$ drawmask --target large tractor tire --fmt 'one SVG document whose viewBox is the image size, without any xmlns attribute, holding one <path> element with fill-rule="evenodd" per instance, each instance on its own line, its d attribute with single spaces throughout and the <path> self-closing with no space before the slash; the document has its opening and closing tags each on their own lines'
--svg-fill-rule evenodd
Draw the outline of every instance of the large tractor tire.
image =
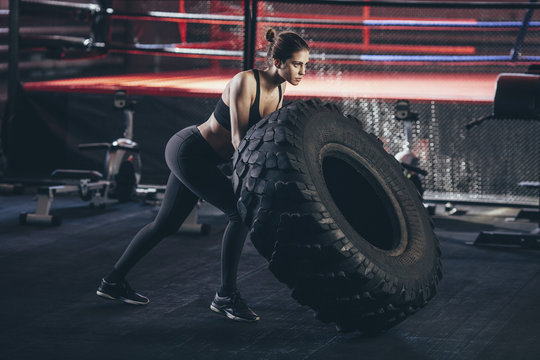
<svg viewBox="0 0 540 360">
<path fill-rule="evenodd" d="M 362 130 L 359 120 L 344 116 L 336 106 L 312 100 L 295 102 L 266 117 L 248 131 L 233 159 L 233 185 L 238 197 L 238 210 L 250 229 L 250 237 L 258 252 L 268 260 L 271 272 L 291 289 L 293 298 L 314 310 L 316 318 L 327 323 L 334 322 L 339 330 L 375 333 L 393 326 L 425 305 L 436 294 L 436 287 L 442 276 L 439 245 L 430 219 L 413 184 L 405 177 L 399 163 L 385 151 L 379 138 Z"/>
</svg>

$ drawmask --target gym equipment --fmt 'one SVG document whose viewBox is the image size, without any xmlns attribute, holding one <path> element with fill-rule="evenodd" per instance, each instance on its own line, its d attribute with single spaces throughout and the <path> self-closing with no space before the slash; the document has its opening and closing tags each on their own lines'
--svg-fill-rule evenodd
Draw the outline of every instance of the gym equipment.
<svg viewBox="0 0 540 360">
<path fill-rule="evenodd" d="M 135 101 L 128 101 L 126 91 L 121 90 L 114 92 L 114 107 L 123 111 L 125 123 L 124 136 L 111 143 L 92 143 L 79 145 L 79 150 L 83 151 L 98 150 L 107 150 L 105 162 L 105 174 L 92 170 L 82 170 L 60 169 L 54 170 L 51 175 L 52 179 L 62 181 L 60 185 L 46 186 L 38 188 L 36 209 L 35 213 L 22 212 L 19 217 L 20 224 L 45 224 L 60 225 L 61 221 L 59 217 L 49 213 L 55 195 L 63 193 L 78 193 L 82 200 L 90 202 L 90 207 L 100 207 L 120 201 L 126 201 L 130 199 L 141 177 L 141 162 L 138 144 L 132 140 L 133 136 L 133 120 Z"/>
<path fill-rule="evenodd" d="M 58 226 L 61 224 L 61 218 L 57 215 L 52 215 L 49 213 L 55 195 L 63 193 L 78 193 L 81 199 L 86 201 L 91 200 L 91 206 L 96 206 L 101 207 L 110 202 L 107 196 L 107 190 L 110 184 L 108 181 L 103 180 L 103 175 L 97 171 L 85 170 L 54 170 L 50 177 L 55 180 L 64 180 L 63 184 L 39 187 L 37 193 L 37 203 L 35 213 L 20 212 L 19 221 L 20 225 L 29 224 L 48 224 Z"/>
<path fill-rule="evenodd" d="M 404 123 L 404 137 L 405 141 L 403 150 L 399 152 L 395 155 L 396 160 L 400 163 L 403 169 L 405 176 L 413 182 L 421 196 L 423 196 L 424 190 L 422 182 L 424 176 L 428 175 L 427 171 L 419 167 L 419 158 L 414 154 L 410 148 L 411 139 L 412 123 L 418 120 L 418 114 L 411 112 L 409 100 L 397 100 L 395 107 L 395 119 Z M 435 205 L 424 205 L 430 215 L 435 215 Z"/>
<path fill-rule="evenodd" d="M 309 306 L 315 311 L 317 319 L 327 323 L 334 322 L 341 331 L 375 332 L 392 327 L 422 307 L 435 296 L 437 285 L 442 277 L 439 242 L 415 186 L 404 176 L 402 167 L 384 148 L 377 137 L 364 131 L 358 119 L 344 116 L 336 105 L 315 100 L 299 101 L 282 108 L 266 117 L 247 131 L 233 158 L 233 185 L 238 198 L 238 211 L 250 229 L 249 236 L 255 247 L 268 261 L 270 272 L 292 289 L 292 295 L 300 304 Z"/>
<path fill-rule="evenodd" d="M 427 171 L 423 170 L 418 166 L 419 162 L 419 158 L 414 154 L 410 148 L 412 125 L 413 122 L 418 120 L 418 114 L 410 111 L 410 104 L 408 100 L 399 100 L 396 102 L 395 113 L 395 119 L 404 123 L 404 134 L 405 138 L 404 149 L 396 154 L 395 157 L 400 163 L 404 169 L 405 174 L 415 185 L 422 196 L 424 190 L 422 184 L 422 176 L 427 175 Z"/>
<path fill-rule="evenodd" d="M 84 170 L 56 169 L 51 175 L 51 179 L 63 182 L 59 185 L 38 187 L 36 209 L 35 213 L 22 212 L 19 216 L 19 224 L 34 224 L 61 225 L 61 218 L 57 215 L 50 215 L 50 209 L 56 194 L 77 193 L 82 200 L 90 202 L 90 206 L 102 208 L 108 204 L 127 201 L 134 195 L 142 196 L 156 204 L 160 204 L 161 196 L 165 190 L 165 186 L 155 185 L 139 185 L 142 167 L 138 144 L 133 141 L 133 121 L 135 109 L 135 101 L 128 100 L 126 91 L 120 90 L 114 93 L 113 102 L 115 108 L 123 111 L 125 124 L 123 137 L 115 140 L 111 143 L 92 143 L 79 145 L 80 151 L 106 150 L 105 169 L 104 175 L 94 170 Z M 198 212 L 202 204 L 200 200 L 179 230 L 181 232 L 195 234 L 207 234 L 210 230 L 210 224 L 198 224 Z"/>
<path fill-rule="evenodd" d="M 540 121 L 540 74 L 536 73 L 518 74 L 503 73 L 498 76 L 496 90 L 493 105 L 493 114 L 477 119 L 466 125 L 467 130 L 479 125 L 486 120 L 509 119 L 507 118 Z M 480 246 L 509 247 L 540 248 L 540 216 L 537 215 L 538 223 L 538 227 L 529 233 L 511 232 L 492 232 L 482 231 L 471 245 Z M 519 186 L 527 186 L 539 189 L 539 205 L 538 214 L 540 215 L 540 182 L 530 181 L 519 182 Z M 538 67 L 531 67 L 528 72 L 538 72 Z"/>
<path fill-rule="evenodd" d="M 5 195 L 17 194 L 21 194 L 24 193 L 24 186 L 20 183 L 13 183 L 15 184 L 9 183 L 0 183 L 0 194 Z"/>
<path fill-rule="evenodd" d="M 199 223 L 199 211 L 203 205 L 211 206 L 201 200 L 199 200 L 178 231 L 181 233 L 190 234 L 197 234 L 206 235 L 210 233 L 212 225 L 204 223 Z M 142 199 L 147 204 L 160 206 L 166 186 L 162 185 L 148 185 L 138 185 L 136 189 L 136 195 L 138 199 Z M 216 212 L 222 213 L 216 209 Z"/>
</svg>

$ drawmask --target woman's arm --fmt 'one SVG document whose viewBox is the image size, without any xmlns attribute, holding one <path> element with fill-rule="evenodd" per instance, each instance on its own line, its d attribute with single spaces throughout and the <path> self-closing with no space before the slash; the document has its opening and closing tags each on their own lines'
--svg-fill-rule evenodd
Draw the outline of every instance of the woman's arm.
<svg viewBox="0 0 540 360">
<path fill-rule="evenodd" d="M 237 74 L 231 81 L 229 92 L 231 127 L 231 137 L 233 147 L 237 149 L 240 142 L 244 136 L 248 126 L 249 120 L 249 115 L 253 93 L 252 88 L 256 83 L 252 75 L 251 78 L 245 72 Z M 249 81 L 252 80 L 253 84 Z"/>
<path fill-rule="evenodd" d="M 282 95 L 279 105 L 278 103 L 278 108 L 280 108 L 284 105 L 283 104 L 285 93 L 287 83 L 286 81 L 284 82 L 280 85 L 278 85 L 282 87 Z"/>
</svg>

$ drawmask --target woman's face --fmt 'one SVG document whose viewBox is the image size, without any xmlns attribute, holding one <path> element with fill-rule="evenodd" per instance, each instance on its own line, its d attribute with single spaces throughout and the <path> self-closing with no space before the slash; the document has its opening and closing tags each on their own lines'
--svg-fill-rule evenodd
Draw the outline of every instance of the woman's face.
<svg viewBox="0 0 540 360">
<path fill-rule="evenodd" d="M 291 58 L 287 59 L 284 63 L 276 59 L 274 60 L 280 76 L 292 85 L 295 86 L 299 84 L 305 74 L 306 70 L 306 66 L 309 60 L 309 52 L 306 50 L 300 50 L 292 54 Z"/>
</svg>

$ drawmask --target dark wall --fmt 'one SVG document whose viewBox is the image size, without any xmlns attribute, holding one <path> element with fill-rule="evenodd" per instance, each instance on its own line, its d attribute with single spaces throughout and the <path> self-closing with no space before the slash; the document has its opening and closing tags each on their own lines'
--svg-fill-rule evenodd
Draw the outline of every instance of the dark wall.
<svg viewBox="0 0 540 360">
<path fill-rule="evenodd" d="M 103 170 L 105 151 L 83 152 L 78 151 L 78 144 L 96 142 L 110 142 L 123 135 L 124 121 L 123 113 L 113 107 L 112 95 L 64 93 L 23 92 L 17 105 L 17 117 L 13 128 L 9 129 L 6 144 L 9 161 L 9 175 L 17 176 L 47 177 L 53 169 L 62 168 Z M 165 183 L 168 172 L 163 156 L 163 152 L 169 137 L 182 128 L 205 121 L 211 113 L 217 99 L 181 98 L 145 96 L 134 96 L 136 111 L 134 118 L 134 139 L 140 146 L 143 165 L 142 183 Z"/>
</svg>

